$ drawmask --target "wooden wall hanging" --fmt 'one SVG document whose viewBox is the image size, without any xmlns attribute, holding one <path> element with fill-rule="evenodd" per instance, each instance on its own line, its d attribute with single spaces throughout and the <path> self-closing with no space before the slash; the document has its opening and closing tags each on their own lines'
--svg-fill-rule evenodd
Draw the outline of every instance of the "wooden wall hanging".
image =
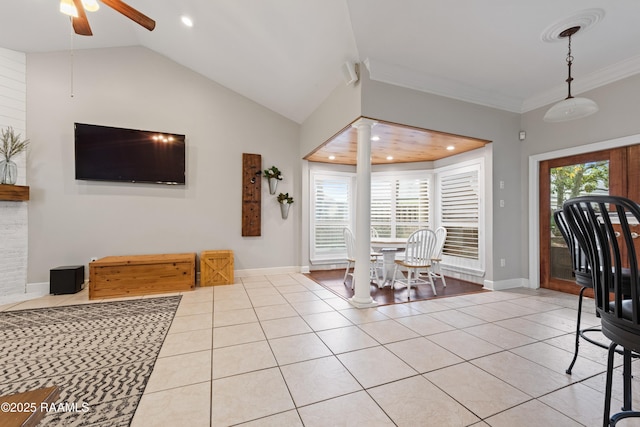
<svg viewBox="0 0 640 427">
<path fill-rule="evenodd" d="M 261 155 L 257 154 L 253 154 L 243 153 L 242 189 L 242 236 L 261 236 L 261 200 L 262 166 Z"/>
</svg>

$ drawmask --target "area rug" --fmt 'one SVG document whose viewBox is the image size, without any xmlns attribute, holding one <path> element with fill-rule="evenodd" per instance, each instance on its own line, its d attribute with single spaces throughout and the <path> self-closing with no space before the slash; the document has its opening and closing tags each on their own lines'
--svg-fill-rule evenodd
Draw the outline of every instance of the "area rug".
<svg viewBox="0 0 640 427">
<path fill-rule="evenodd" d="M 60 396 L 53 411 L 49 410 L 40 425 L 49 426 L 97 426 L 112 427 L 129 426 L 179 304 L 181 296 L 164 297 L 15 311 L 0 312 L 0 395 L 12 394 L 54 385 L 60 387 Z"/>
</svg>

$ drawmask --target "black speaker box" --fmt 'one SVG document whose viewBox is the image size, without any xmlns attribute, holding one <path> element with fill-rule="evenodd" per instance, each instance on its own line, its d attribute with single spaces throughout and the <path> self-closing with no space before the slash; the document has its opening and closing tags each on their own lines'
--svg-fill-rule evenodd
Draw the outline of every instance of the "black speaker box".
<svg viewBox="0 0 640 427">
<path fill-rule="evenodd" d="M 55 295 L 64 294 L 73 294 L 78 292 L 82 289 L 82 285 L 84 281 L 84 265 L 79 265 L 77 266 L 62 266 L 54 268 L 50 270 L 50 293 Z"/>
</svg>

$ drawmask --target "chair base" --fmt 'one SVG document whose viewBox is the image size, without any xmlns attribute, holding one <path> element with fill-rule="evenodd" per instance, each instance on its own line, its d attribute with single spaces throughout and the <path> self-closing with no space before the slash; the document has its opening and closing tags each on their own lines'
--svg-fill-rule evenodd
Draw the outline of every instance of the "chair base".
<svg viewBox="0 0 640 427">
<path fill-rule="evenodd" d="M 374 283 L 376 286 L 380 287 L 380 277 L 378 273 L 379 268 L 378 263 L 378 256 L 381 256 L 383 254 L 373 253 L 372 252 L 370 262 L 370 283 Z M 349 270 L 355 266 L 355 259 L 351 258 L 347 258 L 347 268 L 346 266 L 343 282 L 346 286 L 347 282 L 347 278 L 351 275 L 351 289 L 354 289 L 354 280 L 355 267 L 353 272 Z"/>
<path fill-rule="evenodd" d="M 602 332 L 601 327 L 593 327 L 582 329 L 580 329 L 582 304 L 584 291 L 588 288 L 586 287 L 582 287 L 579 294 L 577 321 L 576 336 L 574 355 L 572 360 L 565 372 L 570 375 L 573 367 L 576 362 L 579 350 L 579 341 L 581 337 L 588 342 L 604 349 L 608 349 L 609 345 L 596 340 L 587 336 L 587 333 L 592 332 Z M 614 350 L 619 354 L 623 354 L 623 350 Z M 640 355 L 634 354 L 630 357 L 635 358 L 640 357 Z"/>
<path fill-rule="evenodd" d="M 621 420 L 634 417 L 640 417 L 640 411 L 636 411 L 632 410 L 632 400 L 631 381 L 632 377 L 631 366 L 631 358 L 640 356 L 632 351 L 624 349 L 622 350 L 623 358 L 623 404 L 622 411 L 610 416 L 612 388 L 614 364 L 614 353 L 621 352 L 615 348 L 618 346 L 615 342 L 610 344 L 608 352 L 607 371 L 605 390 L 605 401 L 604 408 L 603 427 L 614 427 Z"/>
<path fill-rule="evenodd" d="M 402 284 L 406 286 L 407 292 L 407 299 L 410 300 L 411 290 L 412 287 L 416 287 L 420 284 L 429 284 L 435 297 L 437 293 L 433 279 L 431 275 L 427 274 L 427 278 L 428 280 L 420 278 L 420 274 L 417 268 L 408 268 L 407 274 L 406 278 L 402 279 L 397 279 L 398 266 L 396 263 L 396 267 L 394 270 L 394 276 L 393 280 L 391 284 L 392 289 L 395 289 L 395 283 L 397 282 Z"/>
<path fill-rule="evenodd" d="M 640 417 L 640 411 L 625 411 L 614 414 L 610 419 L 609 422 L 609 426 L 611 427 L 615 427 L 618 421 L 619 421 L 626 418 L 636 417 Z"/>
</svg>

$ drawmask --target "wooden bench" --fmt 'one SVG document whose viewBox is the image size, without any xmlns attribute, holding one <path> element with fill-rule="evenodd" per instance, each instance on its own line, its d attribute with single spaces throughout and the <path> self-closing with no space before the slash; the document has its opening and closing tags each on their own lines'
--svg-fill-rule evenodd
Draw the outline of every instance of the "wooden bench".
<svg viewBox="0 0 640 427">
<path fill-rule="evenodd" d="M 196 267 L 196 253 L 182 253 L 180 254 L 138 255 L 128 256 L 109 256 L 90 263 L 89 299 L 112 298 L 194 290 L 195 286 Z"/>
</svg>

